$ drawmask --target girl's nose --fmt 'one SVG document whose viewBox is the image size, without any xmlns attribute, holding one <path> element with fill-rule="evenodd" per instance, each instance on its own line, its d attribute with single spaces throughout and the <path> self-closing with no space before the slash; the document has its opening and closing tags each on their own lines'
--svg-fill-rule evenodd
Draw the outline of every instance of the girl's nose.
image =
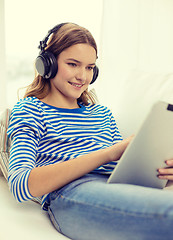
<svg viewBox="0 0 173 240">
<path fill-rule="evenodd" d="M 77 79 L 82 81 L 86 81 L 87 73 L 85 68 L 82 68 L 78 69 L 78 71 L 76 75 L 76 77 Z"/>
</svg>

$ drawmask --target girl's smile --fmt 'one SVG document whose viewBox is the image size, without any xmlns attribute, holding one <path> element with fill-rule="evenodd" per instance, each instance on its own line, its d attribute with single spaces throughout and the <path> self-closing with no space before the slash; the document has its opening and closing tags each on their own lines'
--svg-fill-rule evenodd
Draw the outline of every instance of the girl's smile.
<svg viewBox="0 0 173 240">
<path fill-rule="evenodd" d="M 69 82 L 71 85 L 75 87 L 75 88 L 80 90 L 84 84 L 80 84 L 71 82 Z"/>
</svg>

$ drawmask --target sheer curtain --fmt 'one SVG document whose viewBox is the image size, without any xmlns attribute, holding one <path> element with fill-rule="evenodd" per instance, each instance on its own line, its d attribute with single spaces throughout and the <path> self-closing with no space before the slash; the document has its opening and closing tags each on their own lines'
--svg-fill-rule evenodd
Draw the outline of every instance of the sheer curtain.
<svg viewBox="0 0 173 240">
<path fill-rule="evenodd" d="M 7 101 L 6 100 L 6 87 L 5 70 L 5 36 L 4 19 L 4 1 L 2 0 L 0 0 L 0 111 L 2 111 L 6 105 Z"/>
<path fill-rule="evenodd" d="M 97 83 L 97 90 L 100 101 L 109 106 L 112 107 L 112 102 L 116 93 L 118 96 L 118 85 L 121 84 L 120 77 L 129 70 L 134 69 L 156 72 L 156 73 L 173 72 L 173 1 L 171 0 L 104 0 L 102 30 L 102 40 L 100 58 L 100 78 Z"/>
</svg>

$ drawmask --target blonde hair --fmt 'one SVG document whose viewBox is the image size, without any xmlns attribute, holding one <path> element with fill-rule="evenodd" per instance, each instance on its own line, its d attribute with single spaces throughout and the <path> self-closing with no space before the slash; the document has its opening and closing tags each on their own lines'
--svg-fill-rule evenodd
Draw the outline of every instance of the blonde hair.
<svg viewBox="0 0 173 240">
<path fill-rule="evenodd" d="M 58 58 L 59 54 L 67 48 L 73 45 L 81 43 L 86 43 L 93 47 L 94 48 L 96 52 L 96 57 L 97 55 L 97 46 L 95 41 L 93 37 L 89 31 L 83 27 L 80 26 L 76 24 L 70 23 L 64 23 L 58 30 L 52 34 L 45 50 L 47 50 L 53 53 L 56 58 Z M 50 81 L 46 79 L 39 75 L 37 71 L 35 71 L 35 77 L 33 81 L 27 88 L 24 97 L 37 97 L 38 99 L 42 99 L 47 96 L 50 90 Z M 97 100 L 92 92 L 88 92 L 88 90 L 84 91 L 79 99 L 81 101 L 86 105 L 89 103 L 96 104 Z"/>
</svg>

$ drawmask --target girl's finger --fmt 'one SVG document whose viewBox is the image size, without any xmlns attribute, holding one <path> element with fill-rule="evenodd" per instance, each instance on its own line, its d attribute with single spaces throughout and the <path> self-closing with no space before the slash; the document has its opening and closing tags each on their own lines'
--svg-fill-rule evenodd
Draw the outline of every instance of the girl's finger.
<svg viewBox="0 0 173 240">
<path fill-rule="evenodd" d="M 158 178 L 162 179 L 173 180 L 173 175 L 158 175 Z"/>
<path fill-rule="evenodd" d="M 171 160 L 167 160 L 165 161 L 168 166 L 173 166 L 173 159 L 169 159 Z"/>
<path fill-rule="evenodd" d="M 173 175 L 173 168 L 166 168 L 162 169 L 158 169 L 159 174 L 164 175 Z"/>
</svg>

